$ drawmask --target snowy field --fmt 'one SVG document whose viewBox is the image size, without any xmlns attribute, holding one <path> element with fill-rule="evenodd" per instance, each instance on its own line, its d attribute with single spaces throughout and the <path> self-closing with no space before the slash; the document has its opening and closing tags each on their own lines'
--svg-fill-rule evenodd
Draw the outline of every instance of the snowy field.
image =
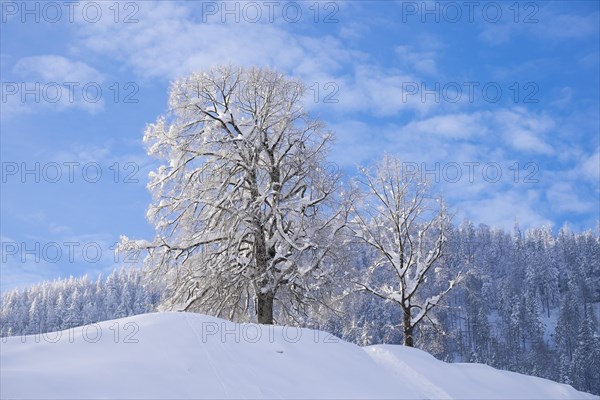
<svg viewBox="0 0 600 400">
<path fill-rule="evenodd" d="M 495 369 L 480 364 L 449 364 L 437 360 L 427 353 L 402 346 L 380 345 L 361 348 L 325 333 L 306 329 L 238 324 L 198 314 L 184 313 L 153 313 L 115 320 L 45 335 L 4 338 L 1 345 L 0 394 L 2 398 L 59 398 L 63 399 L 112 398 L 176 399 L 183 398 L 317 398 L 480 399 L 591 399 L 599 397 L 576 391 L 572 387 L 543 379 Z"/>
</svg>

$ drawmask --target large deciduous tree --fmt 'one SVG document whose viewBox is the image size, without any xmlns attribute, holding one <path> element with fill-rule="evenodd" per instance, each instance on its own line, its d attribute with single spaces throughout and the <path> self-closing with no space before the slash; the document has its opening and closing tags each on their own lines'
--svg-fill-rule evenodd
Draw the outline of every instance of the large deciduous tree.
<svg viewBox="0 0 600 400">
<path fill-rule="evenodd" d="M 386 155 L 381 163 L 373 170 L 361 168 L 358 180 L 365 194 L 363 201 L 356 207 L 353 219 L 350 225 L 354 236 L 372 247 L 377 255 L 368 267 L 365 275 L 355 280 L 355 284 L 362 290 L 399 305 L 402 310 L 402 325 L 405 346 L 414 346 L 414 329 L 440 301 L 443 296 L 454 286 L 456 280 L 450 280 L 447 286 L 439 292 L 431 293 L 431 288 L 427 284 L 427 280 L 437 267 L 442 267 L 440 261 L 445 251 L 447 230 L 450 224 L 450 219 L 441 200 L 430 198 L 427 183 L 416 174 L 405 174 L 400 160 Z M 433 279 L 428 283 L 433 284 Z"/>
<path fill-rule="evenodd" d="M 179 304 L 181 310 L 194 309 L 233 319 L 255 314 L 259 323 L 271 324 L 274 320 L 274 303 L 285 296 L 287 303 L 305 299 L 314 285 L 327 278 L 325 267 L 331 240 L 343 224 L 344 215 L 334 203 L 339 173 L 327 167 L 325 159 L 332 137 L 318 120 L 310 119 L 302 104 L 304 85 L 273 70 L 253 68 L 216 67 L 205 72 L 194 73 L 173 83 L 170 90 L 169 113 L 147 127 L 144 138 L 149 154 L 165 161 L 151 175 L 148 187 L 154 198 L 146 216 L 156 229 L 155 240 L 140 244 L 149 252 L 146 261 L 158 275 L 170 276 L 173 284 L 172 304 Z M 123 247 L 133 248 L 140 243 L 123 238 Z"/>
</svg>

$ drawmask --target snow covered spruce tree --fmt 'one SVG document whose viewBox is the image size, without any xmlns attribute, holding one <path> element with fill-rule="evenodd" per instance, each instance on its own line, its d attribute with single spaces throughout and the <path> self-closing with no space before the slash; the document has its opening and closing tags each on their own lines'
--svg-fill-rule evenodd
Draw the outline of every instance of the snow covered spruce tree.
<svg viewBox="0 0 600 400">
<path fill-rule="evenodd" d="M 148 187 L 154 198 L 146 216 L 156 229 L 156 238 L 151 242 L 132 241 L 123 237 L 121 248 L 132 250 L 140 247 L 148 251 L 145 261 L 158 277 L 167 276 L 172 284 L 171 306 L 183 310 L 194 310 L 234 319 L 244 319 L 255 314 L 259 323 L 270 324 L 274 323 L 274 305 L 279 301 L 282 312 L 303 303 L 328 277 L 326 269 L 331 240 L 344 224 L 344 214 L 334 201 L 339 174 L 328 168 L 325 159 L 332 137 L 318 120 L 311 119 L 302 106 L 303 84 L 272 70 L 255 68 L 216 67 L 175 81 L 170 88 L 169 113 L 147 127 L 144 138 L 149 154 L 165 161 L 151 176 Z"/>
<path fill-rule="evenodd" d="M 430 274 L 441 272 L 441 259 L 445 251 L 447 230 L 450 226 L 450 219 L 442 202 L 428 196 L 429 190 L 426 182 L 416 175 L 404 176 L 401 161 L 395 157 L 385 156 L 374 171 L 362 167 L 358 180 L 365 194 L 361 202 L 355 207 L 350 226 L 354 237 L 363 241 L 374 249 L 376 256 L 367 268 L 366 273 L 354 281 L 360 290 L 364 291 L 400 306 L 402 311 L 402 325 L 405 346 L 414 346 L 414 330 L 425 317 L 429 318 L 430 311 L 439 303 L 442 297 L 452 289 L 460 275 L 448 280 L 443 288 L 438 288 Z"/>
</svg>

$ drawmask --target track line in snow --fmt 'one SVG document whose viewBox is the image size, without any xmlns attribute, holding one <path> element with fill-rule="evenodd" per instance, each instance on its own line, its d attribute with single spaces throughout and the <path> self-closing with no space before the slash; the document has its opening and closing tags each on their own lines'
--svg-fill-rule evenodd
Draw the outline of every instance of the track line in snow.
<svg viewBox="0 0 600 400">
<path fill-rule="evenodd" d="M 224 382 L 223 376 L 221 374 L 205 345 L 196 329 L 190 321 L 190 314 L 185 313 L 185 319 L 187 324 L 196 337 L 204 352 L 206 356 L 207 361 L 211 367 L 217 377 L 219 384 L 222 389 L 226 399 L 231 397 Z"/>
</svg>

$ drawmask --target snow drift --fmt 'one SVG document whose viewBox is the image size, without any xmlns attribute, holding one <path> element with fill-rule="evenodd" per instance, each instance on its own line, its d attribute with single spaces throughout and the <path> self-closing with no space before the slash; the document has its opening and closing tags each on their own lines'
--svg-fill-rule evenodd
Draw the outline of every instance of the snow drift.
<svg viewBox="0 0 600 400">
<path fill-rule="evenodd" d="M 0 394 L 2 398 L 142 398 L 146 399 L 173 398 L 391 398 L 398 399 L 449 398 L 472 399 L 590 399 L 598 397 L 577 391 L 569 386 L 542 379 L 495 369 L 480 364 L 450 364 L 442 362 L 422 351 L 401 346 L 380 345 L 361 348 L 323 332 L 306 329 L 240 324 L 198 314 L 186 313 L 155 313 L 114 320 L 44 335 L 3 338 L 0 355 Z"/>
</svg>

